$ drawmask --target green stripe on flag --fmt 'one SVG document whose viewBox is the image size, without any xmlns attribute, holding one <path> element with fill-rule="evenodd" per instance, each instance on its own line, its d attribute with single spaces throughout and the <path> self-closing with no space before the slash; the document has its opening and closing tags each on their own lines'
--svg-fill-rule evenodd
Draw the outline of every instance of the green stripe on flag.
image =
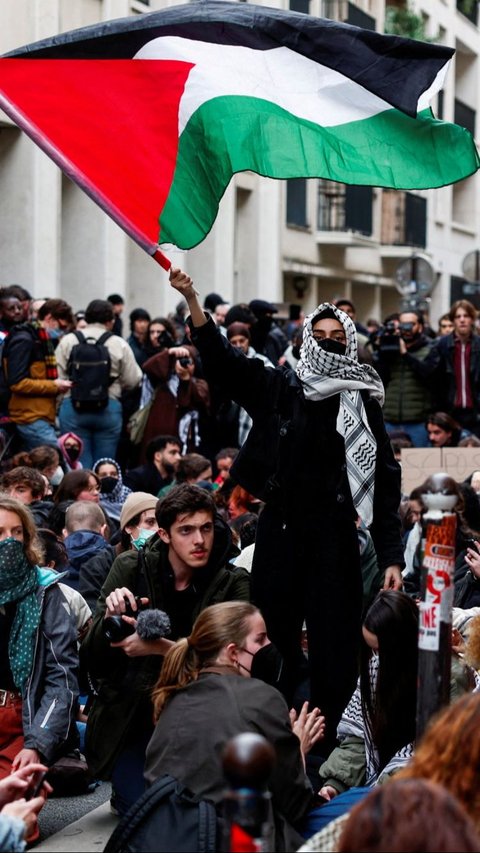
<svg viewBox="0 0 480 853">
<path fill-rule="evenodd" d="M 202 241 L 213 225 L 220 200 L 234 173 L 249 170 L 271 178 L 319 177 L 352 184 L 369 185 L 407 190 L 440 187 L 466 178 L 478 169 L 480 162 L 472 137 L 466 130 L 456 125 L 434 119 L 430 109 L 425 110 L 415 119 L 395 110 L 388 110 L 368 119 L 327 127 L 302 120 L 270 102 L 243 96 L 223 96 L 206 101 L 193 115 L 181 135 L 174 177 L 168 197 L 160 216 L 160 243 L 171 242 L 183 249 L 192 248 Z"/>
</svg>

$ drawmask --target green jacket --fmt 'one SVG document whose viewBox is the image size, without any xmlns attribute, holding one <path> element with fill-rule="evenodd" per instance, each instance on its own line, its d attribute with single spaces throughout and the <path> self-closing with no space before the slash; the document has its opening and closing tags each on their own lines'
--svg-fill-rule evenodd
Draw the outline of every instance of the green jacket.
<svg viewBox="0 0 480 853">
<path fill-rule="evenodd" d="M 410 365 L 408 356 L 402 356 L 398 355 L 389 360 L 388 370 L 382 369 L 381 373 L 385 386 L 385 401 L 383 411 L 385 420 L 392 423 L 414 422 L 419 423 L 424 422 L 431 411 L 431 395 L 425 382 L 418 377 Z M 424 343 L 419 347 L 409 351 L 410 356 L 423 361 L 432 348 L 425 338 Z"/>
<path fill-rule="evenodd" d="M 131 728 L 142 720 L 148 723 L 152 718 L 150 693 L 159 676 L 163 658 L 157 654 L 129 659 L 121 649 L 112 648 L 102 632 L 106 597 L 116 588 L 126 587 L 135 594 L 149 597 L 149 607 L 169 611 L 169 600 L 174 587 L 173 575 L 168 559 L 168 547 L 156 534 L 148 542 L 142 552 L 129 551 L 117 557 L 101 591 L 93 624 L 82 645 L 81 654 L 83 667 L 87 670 L 98 691 L 88 717 L 86 740 L 86 754 L 89 765 L 96 778 L 108 779 Z M 215 522 L 214 546 L 208 566 L 196 572 L 194 590 L 198 597 L 192 616 L 192 623 L 201 611 L 209 605 L 231 600 L 249 601 L 250 595 L 250 577 L 247 570 L 227 564 L 232 549 L 230 532 L 226 524 L 219 518 Z M 172 632 L 171 639 L 179 639 Z"/>
</svg>

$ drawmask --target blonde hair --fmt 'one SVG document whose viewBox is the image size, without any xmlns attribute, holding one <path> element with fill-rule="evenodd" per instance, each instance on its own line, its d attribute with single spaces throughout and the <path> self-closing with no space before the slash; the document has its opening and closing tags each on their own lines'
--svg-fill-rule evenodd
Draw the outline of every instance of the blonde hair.
<svg viewBox="0 0 480 853">
<path fill-rule="evenodd" d="M 44 552 L 40 541 L 37 535 L 37 529 L 32 515 L 29 509 L 19 501 L 3 493 L 0 493 L 0 510 L 3 510 L 14 513 L 19 517 L 22 524 L 24 540 L 23 543 L 24 552 L 27 559 L 33 566 L 42 564 Z"/>
<path fill-rule="evenodd" d="M 179 640 L 166 654 L 158 681 L 153 690 L 152 696 L 155 720 L 159 717 L 166 703 L 174 693 L 196 679 L 202 668 L 214 664 L 222 649 L 231 642 L 241 646 L 250 630 L 250 618 L 260 611 L 249 602 L 230 601 L 210 606 L 203 610 L 194 623 L 190 636 Z"/>
</svg>

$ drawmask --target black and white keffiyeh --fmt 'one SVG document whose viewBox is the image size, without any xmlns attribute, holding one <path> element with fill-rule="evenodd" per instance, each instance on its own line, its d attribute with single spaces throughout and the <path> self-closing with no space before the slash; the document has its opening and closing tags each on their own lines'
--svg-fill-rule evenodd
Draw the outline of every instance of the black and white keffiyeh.
<svg viewBox="0 0 480 853">
<path fill-rule="evenodd" d="M 384 388 L 378 373 L 371 365 L 359 363 L 357 353 L 357 335 L 354 323 L 348 315 L 328 302 L 322 304 L 304 319 L 303 339 L 296 371 L 302 384 L 305 397 L 310 400 L 321 400 L 340 393 L 340 403 L 336 426 L 338 432 L 344 439 L 348 479 L 356 511 L 367 527 L 372 523 L 376 452 L 376 440 L 370 428 L 360 392 L 364 389 L 382 405 L 384 400 Z M 321 348 L 312 336 L 312 320 L 327 309 L 331 310 L 344 328 L 346 336 L 346 354 L 342 355 L 327 352 Z"/>
</svg>

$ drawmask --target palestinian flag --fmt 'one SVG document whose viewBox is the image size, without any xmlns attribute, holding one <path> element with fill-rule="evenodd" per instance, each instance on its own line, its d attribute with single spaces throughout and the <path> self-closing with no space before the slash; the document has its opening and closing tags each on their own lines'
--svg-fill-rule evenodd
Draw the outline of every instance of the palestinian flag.
<svg viewBox="0 0 480 853">
<path fill-rule="evenodd" d="M 19 49 L 0 59 L 0 107 L 146 250 L 154 255 L 159 243 L 172 243 L 186 250 L 202 241 L 213 225 L 222 196 L 233 174 L 247 169 L 272 178 L 319 177 L 347 183 L 410 189 L 437 187 L 463 179 L 478 169 L 479 160 L 473 140 L 465 129 L 434 119 L 428 104 L 441 87 L 453 49 L 381 34 L 311 16 L 247 4 L 206 0 L 80 29 Z"/>
</svg>

